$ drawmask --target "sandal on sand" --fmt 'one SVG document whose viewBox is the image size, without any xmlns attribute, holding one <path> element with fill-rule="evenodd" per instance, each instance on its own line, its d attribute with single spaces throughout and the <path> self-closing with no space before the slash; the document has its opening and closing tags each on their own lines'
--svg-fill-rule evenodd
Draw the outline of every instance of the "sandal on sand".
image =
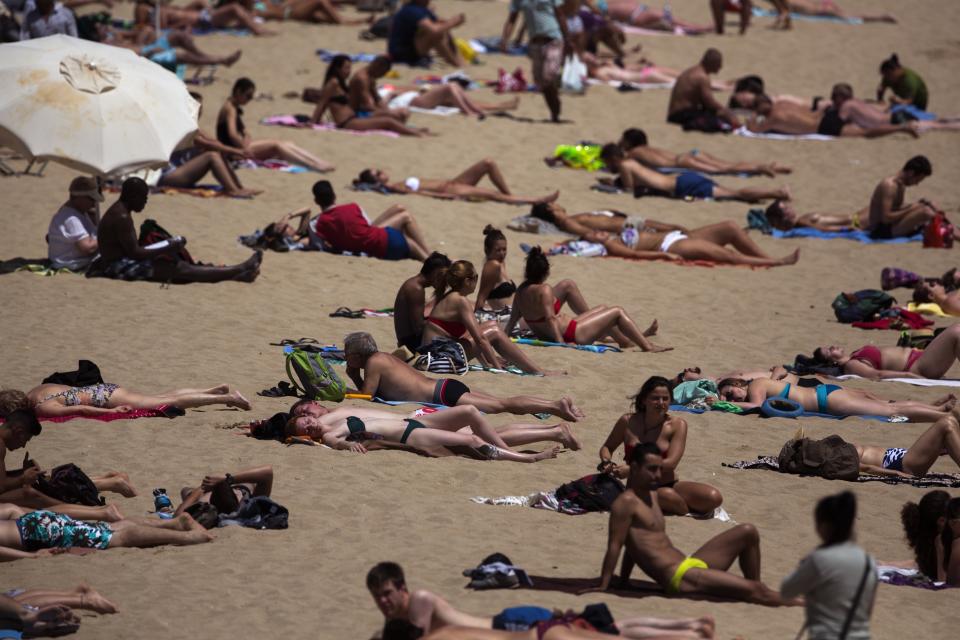
<svg viewBox="0 0 960 640">
<path fill-rule="evenodd" d="M 275 398 L 291 396 L 294 397 L 298 397 L 296 389 L 289 383 L 285 381 L 280 381 L 277 385 L 271 388 L 263 390 L 256 394 L 263 397 L 271 397 Z"/>
<path fill-rule="evenodd" d="M 359 319 L 364 317 L 364 313 L 363 310 L 352 310 L 346 306 L 342 306 L 337 308 L 334 312 L 329 314 L 330 317 L 340 317 L 352 319 Z"/>
</svg>

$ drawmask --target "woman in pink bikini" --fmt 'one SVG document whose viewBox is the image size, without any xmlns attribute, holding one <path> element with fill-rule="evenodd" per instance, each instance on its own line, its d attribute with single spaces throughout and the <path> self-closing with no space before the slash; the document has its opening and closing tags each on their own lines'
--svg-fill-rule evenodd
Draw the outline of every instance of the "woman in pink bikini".
<svg viewBox="0 0 960 640">
<path fill-rule="evenodd" d="M 562 303 L 556 296 L 554 290 L 546 281 L 550 271 L 549 260 L 539 247 L 534 247 L 528 255 L 525 270 L 525 280 L 516 291 L 511 317 L 506 328 L 507 335 L 522 317 L 537 336 L 545 340 L 578 344 L 590 344 L 599 339 L 610 336 L 622 347 L 639 347 L 644 351 L 657 352 L 670 351 L 673 347 L 662 347 L 654 344 L 646 338 L 656 334 L 658 326 L 656 320 L 643 333 L 622 307 L 601 305 L 588 310 L 571 319 L 559 313 Z"/>
<path fill-rule="evenodd" d="M 471 262 L 461 260 L 453 263 L 447 270 L 437 291 L 436 301 L 424 325 L 422 343 L 426 345 L 436 338 L 454 339 L 463 346 L 468 358 L 475 358 L 488 367 L 501 368 L 508 363 L 514 364 L 526 373 L 545 375 L 562 374 L 566 372 L 551 372 L 542 370 L 514 343 L 494 320 L 478 324 L 474 311 L 475 304 L 467 297 L 476 290 L 479 276 Z"/>
<path fill-rule="evenodd" d="M 902 347 L 880 347 L 869 345 L 860 348 L 847 355 L 842 347 L 833 345 L 816 348 L 813 355 L 816 363 L 840 366 L 844 374 L 852 374 L 871 379 L 898 378 L 900 377 L 938 379 L 942 378 L 960 358 L 960 323 L 943 330 L 924 350 Z"/>
</svg>

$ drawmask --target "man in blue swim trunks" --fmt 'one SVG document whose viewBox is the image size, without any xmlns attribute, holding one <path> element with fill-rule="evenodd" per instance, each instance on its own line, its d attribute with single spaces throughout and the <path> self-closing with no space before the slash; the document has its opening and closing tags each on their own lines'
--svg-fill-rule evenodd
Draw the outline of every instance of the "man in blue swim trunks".
<svg viewBox="0 0 960 640">
<path fill-rule="evenodd" d="M 671 595 L 702 594 L 723 597 L 772 606 L 795 604 L 800 602 L 785 602 L 778 593 L 760 581 L 761 562 L 759 533 L 752 524 L 740 524 L 712 538 L 689 557 L 674 546 L 665 531 L 665 518 L 659 504 L 656 489 L 660 481 L 663 458 L 659 447 L 653 443 L 641 443 L 634 448 L 628 460 L 629 472 L 627 489 L 616 499 L 611 509 L 608 542 L 598 586 L 588 591 L 605 591 L 613 585 L 614 572 L 624 546 L 626 550 L 617 587 L 629 587 L 629 577 L 635 564 Z M 738 561 L 744 577 L 727 572 L 732 564 Z"/>
<path fill-rule="evenodd" d="M 676 174 L 664 174 L 644 166 L 639 162 L 626 156 L 621 146 L 615 143 L 609 143 L 602 148 L 600 157 L 608 168 L 617 174 L 623 189 L 636 195 L 661 195 L 674 198 L 716 199 L 739 200 L 747 202 L 756 202 L 767 199 L 789 200 L 791 196 L 788 188 L 767 188 L 749 187 L 734 189 L 721 186 L 699 173 L 686 171 Z"/>
</svg>

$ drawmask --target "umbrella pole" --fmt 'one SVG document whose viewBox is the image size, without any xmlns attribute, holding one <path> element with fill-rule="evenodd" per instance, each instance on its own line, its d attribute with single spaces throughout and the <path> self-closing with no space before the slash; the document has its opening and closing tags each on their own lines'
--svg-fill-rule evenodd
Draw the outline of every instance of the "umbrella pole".
<svg viewBox="0 0 960 640">
<path fill-rule="evenodd" d="M 155 36 L 158 40 L 161 36 L 161 4 L 160 0 L 155 0 Z"/>
</svg>

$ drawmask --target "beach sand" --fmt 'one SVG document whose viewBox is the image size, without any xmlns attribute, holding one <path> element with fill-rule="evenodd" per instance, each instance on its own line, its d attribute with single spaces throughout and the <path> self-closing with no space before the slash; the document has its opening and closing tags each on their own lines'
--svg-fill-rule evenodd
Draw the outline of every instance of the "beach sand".
<svg viewBox="0 0 960 640">
<path fill-rule="evenodd" d="M 197 634 L 207 638 L 368 638 L 383 621 L 364 587 L 365 572 L 378 561 L 394 560 L 404 565 L 410 586 L 433 589 L 467 612 L 492 615 L 509 605 L 532 604 L 568 609 L 605 601 L 616 615 L 715 616 L 719 638 L 793 638 L 804 619 L 802 610 L 661 597 L 577 596 L 559 592 L 467 591 L 461 572 L 497 550 L 536 576 L 596 578 L 605 547 L 607 518 L 599 513 L 573 517 L 527 508 L 479 506 L 469 498 L 545 491 L 593 471 L 601 443 L 644 379 L 697 364 L 710 372 L 783 363 L 822 344 L 894 344 L 896 332 L 865 332 L 836 323 L 829 304 L 840 291 L 879 287 L 880 269 L 894 265 L 932 276 L 956 265 L 956 253 L 905 245 L 864 245 L 847 241 L 777 240 L 755 234 L 758 244 L 775 256 L 802 249 L 798 266 L 774 269 L 704 268 L 608 259 L 554 258 L 551 279 L 575 278 L 591 304 L 621 304 L 641 325 L 660 320 L 660 342 L 677 348 L 668 354 L 595 354 L 563 349 L 524 348 L 544 368 L 569 370 L 570 376 L 544 379 L 472 372 L 465 383 L 496 394 L 572 395 L 589 416 L 575 427 L 585 448 L 536 465 L 421 458 L 404 453 L 357 454 L 246 439 L 230 426 L 286 409 L 289 400 L 255 397 L 285 377 L 281 350 L 268 343 L 305 336 L 336 344 L 350 331 L 370 331 L 385 350 L 394 346 L 391 319 L 330 319 L 337 306 L 386 308 L 417 264 L 313 253 L 267 254 L 257 283 L 176 286 L 18 273 L 0 276 L 0 386 L 29 389 L 52 371 L 72 369 L 80 357 L 94 360 L 108 380 L 143 392 L 230 382 L 254 401 L 254 412 L 206 408 L 175 420 L 49 423 L 27 449 L 46 468 L 72 461 L 91 473 L 126 470 L 142 494 L 134 499 L 108 498 L 130 516 L 142 516 L 152 509 L 151 489 L 193 486 L 207 473 L 272 463 L 276 471 L 274 498 L 291 510 L 288 531 L 218 530 L 215 543 L 188 548 L 130 549 L 5 564 L 1 587 L 67 588 L 85 580 L 120 605 L 119 616 L 85 616 L 77 638 L 161 638 Z M 380 52 L 384 43 L 360 41 L 357 28 L 275 23 L 283 34 L 269 39 L 215 35 L 197 39 L 201 46 L 222 54 L 242 46 L 243 59 L 204 89 L 203 128 L 209 132 L 235 78 L 249 75 L 269 98 L 248 104 L 244 118 L 253 136 L 291 139 L 338 165 L 331 178 L 342 202 L 357 200 L 372 216 L 398 202 L 414 212 L 434 249 L 482 264 L 482 228 L 489 223 L 502 227 L 523 208 L 349 192 L 348 185 L 360 170 L 376 165 L 394 176 L 451 177 L 480 157 L 496 159 L 515 193 L 539 195 L 561 188 L 561 203 L 571 212 L 610 207 L 690 227 L 730 219 L 743 224 L 749 205 L 616 196 L 589 191 L 595 174 L 545 167 L 541 160 L 559 143 L 614 140 L 625 127 L 644 127 L 653 145 L 680 151 L 696 148 L 731 159 L 779 161 L 796 169 L 785 178 L 718 178 L 727 185 L 790 184 L 800 210 L 850 212 L 866 205 L 875 184 L 919 152 L 931 158 L 935 173 L 907 197 L 927 196 L 957 217 L 957 133 L 932 133 L 915 140 L 900 135 L 873 141 L 781 142 L 687 133 L 664 122 L 668 90 L 619 93 L 609 87 L 592 87 L 584 97 L 564 97 L 562 126 L 541 123 L 547 112 L 538 94 L 524 95 L 516 115 L 533 121 L 413 115 L 412 123 L 436 131 L 437 138 L 401 139 L 259 126 L 260 117 L 309 111 L 310 106 L 282 94 L 321 84 L 324 68 L 314 48 Z M 850 489 L 859 497 L 858 541 L 880 561 L 910 559 L 899 521 L 900 506 L 924 492 L 904 485 L 850 484 L 723 468 L 720 464 L 776 452 L 801 424 L 814 437 L 836 433 L 858 443 L 907 447 L 928 426 L 867 421 L 765 420 L 711 414 L 687 417 L 690 433 L 678 477 L 717 485 L 734 520 L 756 524 L 762 536 L 763 580 L 775 587 L 816 544 L 812 507 L 824 494 Z M 773 94 L 828 95 L 833 82 L 849 81 L 861 97 L 873 96 L 879 63 L 893 52 L 927 79 L 934 112 L 960 111 L 955 68 L 960 56 L 960 4 L 950 1 L 843 0 L 846 10 L 897 13 L 900 25 L 850 26 L 797 20 L 791 33 L 772 32 L 760 18 L 745 38 L 731 24 L 725 37 L 630 37 L 658 64 L 685 69 L 711 45 L 724 53 L 723 79 L 759 72 Z M 244 169 L 243 184 L 267 191 L 252 201 L 155 195 L 142 215 L 189 239 L 188 250 L 201 261 L 235 263 L 250 255 L 235 239 L 310 201 L 313 176 Z M 0 258 L 45 257 L 44 234 L 75 173 L 52 163 L 43 177 L 4 178 Z M 955 593 L 880 586 L 871 625 L 875 638 L 953 638 L 960 622 Z M 440 16 L 467 13 L 466 36 L 498 35 L 508 6 L 500 1 L 438 2 Z M 666 529 L 677 546 L 688 554 L 730 524 L 670 517 Z M 896 399 L 933 399 L 944 391 L 890 383 L 851 384 Z M 494 79 L 498 67 L 529 70 L 528 60 L 491 55 L 464 70 L 476 79 Z M 559 239 L 508 232 L 510 275 L 522 281 L 522 243 L 550 245 Z M 707 1 L 674 0 L 674 15 L 708 24 Z M 400 68 L 401 82 L 425 72 Z M 498 100 L 487 88 L 471 96 Z M 952 470 L 943 460 L 933 470 Z"/>
</svg>

